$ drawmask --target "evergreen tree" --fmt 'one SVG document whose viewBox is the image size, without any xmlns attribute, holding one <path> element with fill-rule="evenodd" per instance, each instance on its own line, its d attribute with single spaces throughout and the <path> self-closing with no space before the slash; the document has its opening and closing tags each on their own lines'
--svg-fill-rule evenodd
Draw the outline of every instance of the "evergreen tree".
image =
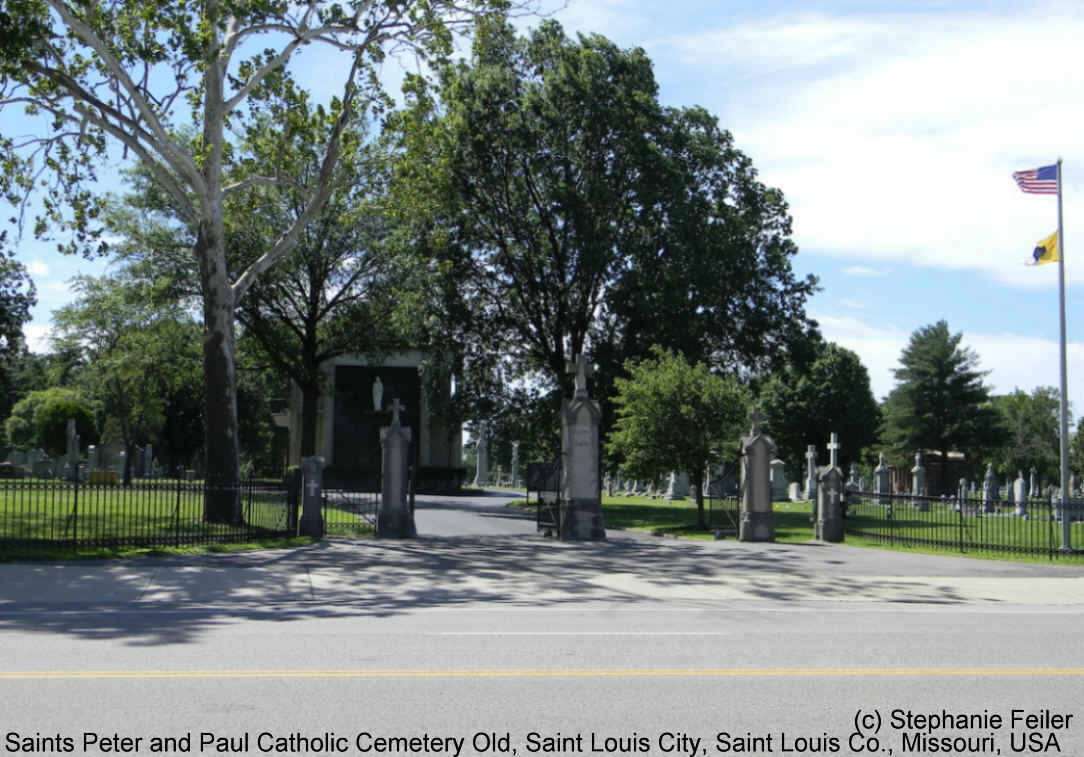
<svg viewBox="0 0 1084 757">
<path fill-rule="evenodd" d="M 987 373 L 978 369 L 979 357 L 972 349 L 961 346 L 962 333 L 951 334 L 946 320 L 914 331 L 900 358 L 901 367 L 894 370 L 897 385 L 887 398 L 883 408 L 886 427 L 886 440 L 894 453 L 908 456 L 916 450 L 934 450 L 940 453 L 942 480 L 946 470 L 948 451 L 953 450 L 966 451 L 969 447 L 987 445 L 995 434 L 996 415 L 989 405 L 989 392 L 982 380 Z M 943 488 L 944 480 L 930 483 Z"/>
</svg>

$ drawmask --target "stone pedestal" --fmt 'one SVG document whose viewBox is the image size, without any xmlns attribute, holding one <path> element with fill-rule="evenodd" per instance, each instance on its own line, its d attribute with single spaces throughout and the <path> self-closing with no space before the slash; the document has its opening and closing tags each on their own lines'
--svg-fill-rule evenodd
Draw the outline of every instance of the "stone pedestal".
<svg viewBox="0 0 1084 757">
<path fill-rule="evenodd" d="M 742 457 L 741 480 L 742 501 L 739 528 L 739 541 L 765 542 L 774 541 L 774 517 L 772 509 L 772 488 L 770 467 L 775 445 L 770 438 L 762 434 L 754 416 L 754 423 L 749 435 L 740 439 L 740 453 Z"/>
<path fill-rule="evenodd" d="M 324 533 L 324 521 L 322 515 L 322 472 L 326 464 L 324 457 L 305 457 L 300 460 L 302 475 L 302 514 L 299 525 L 299 534 L 304 535 L 322 537 Z"/>
<path fill-rule="evenodd" d="M 412 433 L 410 427 L 401 427 L 398 412 L 400 408 L 397 398 L 393 403 L 393 419 L 391 425 L 380 429 L 380 438 L 382 450 L 382 495 L 377 517 L 377 536 L 384 538 L 413 538 L 417 535 L 414 517 L 408 498 L 409 474 L 409 449 Z"/>
<path fill-rule="evenodd" d="M 843 490 L 843 472 L 833 464 L 821 468 L 818 475 L 818 484 L 817 517 L 815 523 L 815 538 L 821 541 L 837 543 L 844 541 L 844 533 L 841 498 Z"/>
<path fill-rule="evenodd" d="M 601 506 L 600 490 L 599 431 L 600 411 L 597 403 L 587 397 L 585 391 L 583 396 L 577 396 L 570 402 L 564 400 L 562 411 L 562 491 L 563 509 L 560 527 L 560 538 L 564 540 L 606 540 Z"/>
</svg>

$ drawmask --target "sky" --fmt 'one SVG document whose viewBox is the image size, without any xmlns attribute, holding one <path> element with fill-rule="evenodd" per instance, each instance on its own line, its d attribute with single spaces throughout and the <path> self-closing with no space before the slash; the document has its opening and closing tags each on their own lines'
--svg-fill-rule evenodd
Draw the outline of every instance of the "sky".
<svg viewBox="0 0 1084 757">
<path fill-rule="evenodd" d="M 1053 2 L 820 2 L 671 0 L 663 13 L 653 0 L 570 0 L 565 6 L 545 6 L 569 33 L 600 33 L 624 48 L 642 47 L 653 61 L 660 99 L 667 106 L 705 106 L 734 137 L 736 146 L 751 157 L 764 184 L 780 188 L 789 203 L 798 255 L 792 261 L 797 275 L 816 274 L 821 288 L 806 305 L 825 337 L 856 352 L 869 371 L 874 395 L 881 400 L 894 386 L 893 372 L 912 332 L 943 319 L 976 352 L 988 386 L 997 394 L 1058 384 L 1058 265 L 1027 266 L 1035 244 L 1057 228 L 1057 198 L 1022 193 L 1011 179 L 1014 171 L 1048 165 L 1062 157 L 1069 398 L 1075 408 L 1084 408 L 1084 333 L 1077 308 L 1084 274 L 1084 198 L 1084 145 L 1078 130 L 1084 119 L 1084 67 L 1079 66 L 1079 40 L 1084 38 L 1084 4 Z M 37 283 L 39 302 L 26 332 L 33 349 L 44 350 L 52 311 L 71 299 L 68 279 L 77 272 L 101 273 L 105 264 L 64 257 L 25 237 L 19 254 Z M 327 86 L 325 62 L 312 55 L 298 59 L 298 77 L 319 97 Z"/>
</svg>

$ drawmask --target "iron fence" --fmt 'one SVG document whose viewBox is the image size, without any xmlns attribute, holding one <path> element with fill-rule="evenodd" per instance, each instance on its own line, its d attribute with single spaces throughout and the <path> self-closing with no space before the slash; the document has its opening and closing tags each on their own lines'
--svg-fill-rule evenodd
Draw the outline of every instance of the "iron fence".
<svg viewBox="0 0 1084 757">
<path fill-rule="evenodd" d="M 0 479 L 0 545 L 85 546 L 174 546 L 245 541 L 291 535 L 291 525 L 288 487 L 283 483 L 252 480 L 233 484 L 171 480 L 141 481 L 128 486 L 47 479 Z M 209 497 L 220 503 L 234 497 L 234 514 L 226 523 L 206 519 L 205 505 Z"/>
<path fill-rule="evenodd" d="M 845 532 L 898 546 L 918 546 L 956 551 L 962 553 L 975 552 L 1038 555 L 1054 558 L 1084 554 L 1074 549 L 1062 551 L 1060 507 L 1048 499 L 1032 498 L 1019 505 L 1002 499 L 985 501 L 977 497 L 939 497 L 904 494 L 884 494 L 847 490 L 844 495 Z M 1071 526 L 1071 544 L 1079 544 L 1084 531 L 1084 506 L 1078 501 L 1069 503 L 1067 510 Z"/>
</svg>

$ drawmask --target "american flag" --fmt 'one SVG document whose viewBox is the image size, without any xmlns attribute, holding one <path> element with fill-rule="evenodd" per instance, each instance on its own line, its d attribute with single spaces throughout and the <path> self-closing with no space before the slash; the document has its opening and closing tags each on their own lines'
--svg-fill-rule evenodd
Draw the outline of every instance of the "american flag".
<svg viewBox="0 0 1084 757">
<path fill-rule="evenodd" d="M 1058 194 L 1058 177 L 1057 164 L 1034 169 L 1014 172 L 1013 178 L 1024 193 L 1045 194 Z"/>
</svg>

